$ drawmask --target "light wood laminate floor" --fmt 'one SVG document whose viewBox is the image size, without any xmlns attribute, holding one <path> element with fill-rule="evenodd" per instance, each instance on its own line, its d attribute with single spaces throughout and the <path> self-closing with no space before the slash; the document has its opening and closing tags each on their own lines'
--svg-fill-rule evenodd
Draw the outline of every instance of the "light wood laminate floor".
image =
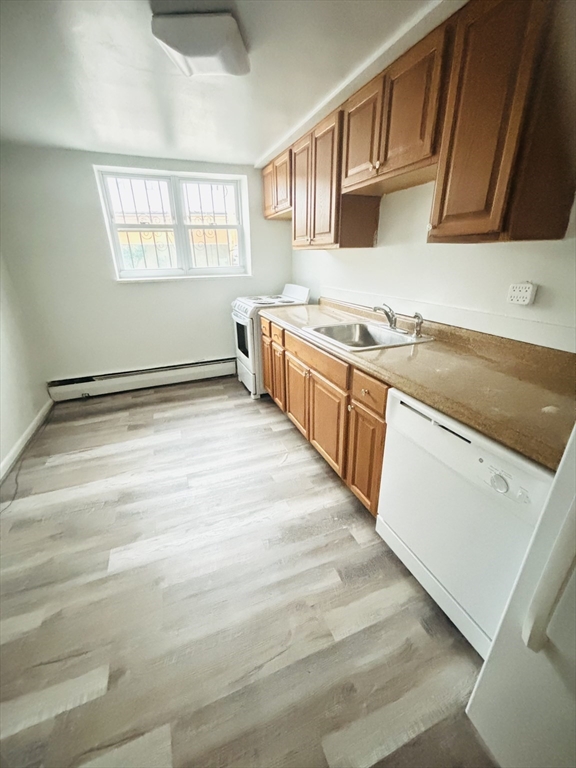
<svg viewBox="0 0 576 768">
<path fill-rule="evenodd" d="M 269 398 L 253 402 L 235 379 L 222 379 L 58 404 L 44 429 L 27 449 L 19 472 L 16 498 L 14 470 L 2 487 L 2 573 L 0 734 L 4 768 L 359 768 L 421 765 L 425 754 L 444 768 L 491 765 L 461 715 L 481 664 L 475 653 L 375 533 L 373 519 Z"/>
</svg>

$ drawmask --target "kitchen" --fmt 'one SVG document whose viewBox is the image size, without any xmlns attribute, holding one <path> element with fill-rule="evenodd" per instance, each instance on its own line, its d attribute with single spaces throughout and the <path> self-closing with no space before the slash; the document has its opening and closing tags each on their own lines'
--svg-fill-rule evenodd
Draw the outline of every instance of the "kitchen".
<svg viewBox="0 0 576 768">
<path fill-rule="evenodd" d="M 261 41 L 248 46 L 252 72 L 234 77 L 182 76 L 149 33 L 150 17 L 199 11 L 196 3 L 130 3 L 99 18 L 92 4 L 34 3 L 36 18 L 10 0 L 3 0 L 2 288 L 3 545 L 6 569 L 2 755 L 7 764 L 84 765 L 573 765 L 573 700 L 553 688 L 554 740 L 533 731 L 511 687 L 494 692 L 507 625 L 502 617 L 530 543 L 539 556 L 518 611 L 540 607 L 525 644 L 536 649 L 535 628 L 562 647 L 561 621 L 550 609 L 570 598 L 565 552 L 552 545 L 570 505 L 571 450 L 552 484 L 574 422 L 574 164 L 561 162 L 564 130 L 573 131 L 574 3 L 554 3 L 554 23 L 547 30 L 544 3 L 491 2 L 357 3 L 353 22 L 346 3 L 306 3 L 307 30 L 290 3 L 237 3 L 241 33 Z M 254 106 L 269 132 L 232 131 L 223 95 L 245 120 L 241 84 L 274 64 L 278 76 L 296 42 L 322 74 L 307 94 L 268 92 Z M 175 105 L 178 131 L 196 138 L 184 151 L 169 141 L 151 101 L 114 102 L 119 90 L 141 89 L 145 50 Z M 63 75 L 52 62 L 40 73 L 27 67 L 35 23 L 48 30 L 39 51 L 51 62 L 59 34 L 69 34 L 69 61 L 92 90 L 90 104 L 71 91 L 57 93 Z M 414 429 L 425 438 L 427 455 L 442 459 L 455 439 L 454 460 L 464 463 L 469 446 L 484 474 L 456 490 L 468 466 L 437 476 L 422 451 L 414 452 Z M 492 147 L 491 172 L 460 173 L 456 160 L 478 148 Z M 253 371 L 230 313 L 241 301 L 251 317 Z M 383 345 L 329 334 L 353 325 L 360 331 L 397 333 Z M 115 24 L 139 44 L 101 60 Z M 365 36 L 349 46 L 337 73 L 325 67 L 352 28 Z M 186 118 L 197 99 L 219 119 L 209 129 Z M 151 279 L 143 237 L 153 226 L 157 275 Z M 463 216 L 449 212 L 480 198 L 492 207 Z M 126 189 L 136 199 L 144 175 L 148 200 L 129 210 Z M 458 539 L 461 508 L 480 514 Z M 480 42 L 466 51 L 468 28 L 479 20 Z M 540 579 L 549 554 L 562 562 L 548 579 Z M 504 705 L 515 736 L 498 731 Z M 550 111 L 549 94 L 563 96 L 565 109 Z M 554 89 L 537 90 L 551 75 L 564 77 Z M 37 125 L 31 112 L 45 103 L 47 119 Z M 274 120 L 286 105 L 293 104 L 290 122 Z M 549 654 L 530 650 L 528 669 Z M 484 97 L 466 102 L 470 82 Z M 544 114 L 548 133 L 544 151 L 539 120 Z M 398 450 L 410 426 L 410 453 Z M 149 129 L 133 118 L 149 109 Z M 283 22 L 294 37 L 277 40 Z M 528 558 L 517 587 L 531 574 Z M 23 82 L 35 98 L 21 101 Z M 163 201 L 160 221 L 151 196 Z M 323 33 L 328 18 L 340 31 Z M 426 508 L 436 523 L 426 532 Z M 557 583 L 554 595 L 537 585 Z"/>
</svg>

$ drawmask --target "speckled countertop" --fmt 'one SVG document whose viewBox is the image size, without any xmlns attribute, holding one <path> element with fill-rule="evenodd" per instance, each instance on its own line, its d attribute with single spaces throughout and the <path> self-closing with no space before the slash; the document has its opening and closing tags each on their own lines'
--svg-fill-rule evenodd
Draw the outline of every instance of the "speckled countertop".
<svg viewBox="0 0 576 768">
<path fill-rule="evenodd" d="M 310 338 L 301 330 L 308 326 L 349 322 L 352 314 L 359 319 L 370 317 L 382 322 L 382 315 L 325 302 L 320 304 L 264 309 L 260 314 L 316 346 L 412 396 L 554 471 L 557 467 L 576 417 L 576 356 L 569 353 L 434 323 L 425 323 L 423 332 L 435 337 L 434 341 L 415 345 L 370 351 L 348 352 Z"/>
</svg>

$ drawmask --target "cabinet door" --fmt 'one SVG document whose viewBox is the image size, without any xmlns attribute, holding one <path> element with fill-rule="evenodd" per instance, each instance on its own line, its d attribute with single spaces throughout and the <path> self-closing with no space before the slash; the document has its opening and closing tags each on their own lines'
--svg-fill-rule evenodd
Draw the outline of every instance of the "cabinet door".
<svg viewBox="0 0 576 768">
<path fill-rule="evenodd" d="M 347 394 L 333 385 L 315 371 L 311 370 L 309 379 L 310 385 L 310 395 L 309 439 L 312 444 L 339 475 L 343 475 L 345 451 L 346 421 L 347 411 Z"/>
<path fill-rule="evenodd" d="M 431 236 L 446 237 L 484 235 L 501 232 L 532 78 L 534 65 L 547 4 L 534 0 L 486 0 L 482 2 L 472 2 L 463 9 L 457 24 L 453 62 L 432 213 Z"/>
<path fill-rule="evenodd" d="M 273 161 L 274 171 L 275 203 L 275 208 L 276 214 L 290 209 L 292 205 L 291 174 L 291 151 L 289 148 Z"/>
<path fill-rule="evenodd" d="M 379 164 L 379 147 L 381 127 L 384 76 L 379 76 L 360 90 L 345 103 L 343 114 L 343 149 L 342 172 L 342 187 L 345 188 L 366 180 L 376 175 Z"/>
<path fill-rule="evenodd" d="M 340 190 L 340 164 L 341 123 L 342 115 L 341 111 L 337 111 L 319 123 L 312 133 L 312 196 L 311 229 L 312 245 L 331 245 L 337 243 L 338 237 Z"/>
<path fill-rule="evenodd" d="M 311 237 L 310 215 L 311 211 L 311 183 L 312 161 L 312 136 L 309 134 L 294 144 L 292 152 L 293 157 L 292 162 L 293 238 L 293 246 L 309 245 Z"/>
<path fill-rule="evenodd" d="M 380 173 L 402 168 L 432 156 L 435 150 L 435 136 L 438 112 L 444 42 L 446 27 L 439 27 L 395 62 L 386 72 L 386 87 L 380 147 Z"/>
<path fill-rule="evenodd" d="M 268 393 L 273 397 L 273 387 L 272 364 L 272 342 L 270 337 L 262 336 L 262 352 L 263 374 L 263 384 Z"/>
<path fill-rule="evenodd" d="M 264 215 L 267 219 L 275 214 L 275 192 L 274 169 L 274 164 L 271 163 L 262 170 L 263 192 L 263 199 Z"/>
<path fill-rule="evenodd" d="M 285 383 L 284 360 L 284 349 L 275 343 L 271 343 L 272 353 L 272 363 L 273 399 L 283 412 L 285 409 Z"/>
<path fill-rule="evenodd" d="M 288 352 L 285 353 L 286 413 L 288 416 L 307 439 L 309 435 L 308 422 L 309 424 L 309 383 L 310 369 L 304 365 L 295 357 Z"/>
<path fill-rule="evenodd" d="M 348 440 L 346 482 L 353 492 L 375 517 L 377 514 L 378 501 L 384 449 L 385 427 L 384 419 L 364 407 L 355 400 L 349 405 L 350 415 L 348 429 Z"/>
</svg>

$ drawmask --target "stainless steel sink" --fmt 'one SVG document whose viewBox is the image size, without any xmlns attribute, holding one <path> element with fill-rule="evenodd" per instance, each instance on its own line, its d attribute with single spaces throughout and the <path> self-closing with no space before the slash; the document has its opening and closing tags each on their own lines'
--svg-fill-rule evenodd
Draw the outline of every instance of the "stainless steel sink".
<svg viewBox="0 0 576 768">
<path fill-rule="evenodd" d="M 410 345 L 431 341 L 434 337 L 426 336 L 414 336 L 404 331 L 391 329 L 388 325 L 372 322 L 358 323 L 328 325 L 313 327 L 307 327 L 302 329 L 305 333 L 341 348 L 353 351 L 359 351 Z"/>
</svg>

